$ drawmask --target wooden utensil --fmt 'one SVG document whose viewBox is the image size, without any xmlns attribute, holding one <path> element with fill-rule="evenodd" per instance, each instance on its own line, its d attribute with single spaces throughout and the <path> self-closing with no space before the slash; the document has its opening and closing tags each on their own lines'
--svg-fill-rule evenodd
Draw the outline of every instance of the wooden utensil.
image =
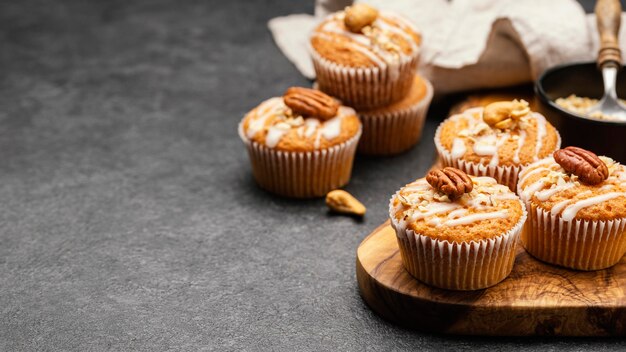
<svg viewBox="0 0 626 352">
<path fill-rule="evenodd" d="M 600 47 L 597 60 L 598 66 L 601 70 L 604 84 L 604 94 L 599 103 L 592 107 L 587 114 L 591 118 L 599 112 L 605 115 L 611 116 L 626 122 L 626 106 L 620 103 L 617 97 L 615 85 L 616 85 L 617 72 L 621 67 L 621 51 L 619 47 L 618 39 L 621 17 L 621 5 L 619 0 L 598 0 L 595 9 L 598 31 L 600 38 Z"/>
</svg>

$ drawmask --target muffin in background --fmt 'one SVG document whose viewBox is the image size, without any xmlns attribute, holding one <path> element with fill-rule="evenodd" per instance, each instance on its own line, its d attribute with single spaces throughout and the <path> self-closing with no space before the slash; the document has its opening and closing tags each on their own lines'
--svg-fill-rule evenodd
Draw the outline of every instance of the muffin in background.
<svg viewBox="0 0 626 352">
<path fill-rule="evenodd" d="M 388 106 L 370 110 L 359 110 L 358 114 L 363 124 L 363 134 L 358 146 L 358 153 L 369 155 L 387 156 L 401 153 L 411 148 L 420 140 L 424 123 L 433 94 L 433 88 L 430 82 L 419 75 L 415 75 L 411 88 L 408 93 L 403 99 Z"/>
<path fill-rule="evenodd" d="M 455 290 L 477 290 L 497 284 L 508 276 L 512 269 L 515 258 L 515 248 L 522 226 L 526 219 L 526 210 L 518 197 L 505 186 L 498 184 L 494 178 L 469 176 L 457 169 L 447 167 L 443 169 L 431 171 L 426 178 L 418 179 L 399 190 L 390 200 L 389 213 L 392 226 L 395 229 L 403 263 L 407 271 L 413 276 L 424 283 L 441 288 Z"/>
<path fill-rule="evenodd" d="M 330 15 L 313 30 L 310 40 L 312 58 L 320 90 L 338 98 L 346 104 L 357 109 L 371 109 L 388 105 L 402 99 L 408 92 L 412 84 L 419 60 L 421 36 L 412 24 L 399 16 L 385 12 L 381 12 L 365 4 L 356 4 L 341 11 Z"/>
<path fill-rule="evenodd" d="M 618 263 L 626 251 L 626 167 L 605 156 L 599 157 L 589 151 L 574 147 L 568 147 L 554 153 L 554 155 L 534 163 L 523 169 L 519 176 L 518 193 L 525 203 L 529 213 L 529 220 L 523 229 L 522 242 L 527 251 L 535 257 L 545 262 L 578 270 L 595 270 L 607 268 Z"/>
<path fill-rule="evenodd" d="M 320 197 L 332 190 L 344 186 L 349 181 L 357 145 L 362 129 L 361 124 L 354 110 L 340 104 L 337 100 L 317 90 L 297 87 L 288 88 L 283 97 L 271 98 L 249 112 L 239 124 L 239 134 L 248 150 L 254 176 L 258 184 L 266 190 L 284 196 L 301 198 Z"/>
<path fill-rule="evenodd" d="M 522 167 L 550 155 L 560 147 L 561 140 L 557 130 L 541 114 L 531 111 L 527 102 L 514 100 L 491 103 L 485 107 L 471 108 L 459 114 L 453 115 L 441 123 L 435 134 L 435 144 L 439 155 L 444 165 L 458 168 L 472 175 L 493 177 L 500 183 L 509 187 L 512 191 L 516 190 L 518 175 Z"/>
</svg>

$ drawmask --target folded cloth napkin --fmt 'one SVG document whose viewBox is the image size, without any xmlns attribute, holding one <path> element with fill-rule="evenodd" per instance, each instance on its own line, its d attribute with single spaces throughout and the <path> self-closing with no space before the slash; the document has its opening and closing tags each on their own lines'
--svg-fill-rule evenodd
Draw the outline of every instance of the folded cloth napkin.
<svg viewBox="0 0 626 352">
<path fill-rule="evenodd" d="M 422 53 L 420 71 L 433 82 L 437 93 L 447 93 L 471 89 L 503 87 L 530 82 L 551 66 L 568 62 L 595 60 L 598 48 L 598 38 L 594 14 L 587 15 L 576 0 L 398 0 L 360 0 L 381 9 L 393 11 L 403 15 L 412 21 L 423 34 Z M 307 47 L 309 34 L 318 22 L 326 15 L 350 5 L 351 0 L 316 0 L 315 15 L 297 14 L 271 19 L 268 25 L 279 48 L 304 76 L 314 80 L 315 74 Z M 619 40 L 622 48 L 626 48 L 626 32 L 621 30 Z"/>
</svg>

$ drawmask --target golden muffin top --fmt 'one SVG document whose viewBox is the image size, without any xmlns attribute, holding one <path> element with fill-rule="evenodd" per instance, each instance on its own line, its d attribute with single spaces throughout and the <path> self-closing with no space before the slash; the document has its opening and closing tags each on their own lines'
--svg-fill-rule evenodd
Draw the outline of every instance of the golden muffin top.
<svg viewBox="0 0 626 352">
<path fill-rule="evenodd" d="M 581 220 L 598 220 L 603 221 L 626 217 L 626 167 L 605 156 L 598 156 L 581 148 L 569 147 L 556 152 L 555 156 L 551 156 L 527 166 L 519 173 L 518 193 L 523 200 L 541 208 L 555 216 L 560 216 L 564 221 Z M 567 154 L 561 151 L 570 151 Z"/>
<path fill-rule="evenodd" d="M 342 143 L 357 135 L 361 129 L 361 123 L 353 109 L 345 106 L 341 106 L 337 100 L 319 91 L 307 88 L 293 87 L 288 89 L 282 97 L 275 97 L 267 100 L 246 114 L 241 125 L 241 133 L 247 139 L 270 148 L 283 151 L 294 151 L 301 152 L 325 149 Z"/>
<path fill-rule="evenodd" d="M 441 181 L 454 180 L 454 174 L 449 178 L 442 177 L 433 181 L 431 173 L 426 178 L 422 178 L 408 184 L 397 192 L 392 198 L 390 204 L 390 214 L 397 226 L 412 230 L 416 233 L 435 239 L 460 243 L 483 240 L 492 239 L 505 234 L 520 224 L 520 220 L 526 216 L 525 210 L 518 197 L 505 186 L 499 184 L 492 177 L 478 177 L 466 175 L 467 181 L 463 187 L 454 186 L 456 194 L 450 194 Z M 449 173 L 452 169 L 456 173 L 463 173 L 459 169 L 447 168 L 438 171 Z"/>
<path fill-rule="evenodd" d="M 332 62 L 341 65 L 351 67 L 385 67 L 410 60 L 418 55 L 421 36 L 412 24 L 399 16 L 386 12 L 381 12 L 365 4 L 356 4 L 341 11 L 330 15 L 315 28 L 311 36 L 311 45 L 315 53 Z"/>
<path fill-rule="evenodd" d="M 448 118 L 439 127 L 434 140 L 455 159 L 459 159 L 484 165 L 499 166 L 526 165 L 549 155 L 560 147 L 560 137 L 557 131 L 541 114 L 529 110 L 528 103 L 523 100 L 496 102 L 483 107 L 472 108 Z"/>
</svg>

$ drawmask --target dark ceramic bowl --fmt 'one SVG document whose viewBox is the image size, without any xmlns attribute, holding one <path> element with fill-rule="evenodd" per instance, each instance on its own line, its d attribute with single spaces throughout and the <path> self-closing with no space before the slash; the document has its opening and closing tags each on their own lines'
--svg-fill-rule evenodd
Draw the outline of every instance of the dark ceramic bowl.
<svg viewBox="0 0 626 352">
<path fill-rule="evenodd" d="M 626 122 L 619 122 L 592 120 L 581 115 L 563 110 L 554 102 L 557 98 L 566 97 L 572 94 L 582 97 L 601 99 L 603 92 L 602 76 L 595 62 L 591 63 L 578 63 L 556 66 L 545 71 L 535 83 L 535 92 L 536 106 L 558 130 L 562 138 L 562 147 L 569 146 L 578 146 L 589 150 L 599 155 L 604 155 L 612 158 L 622 163 L 626 163 Z M 626 70 L 622 69 L 618 74 L 616 88 L 618 97 L 626 99 Z"/>
</svg>

